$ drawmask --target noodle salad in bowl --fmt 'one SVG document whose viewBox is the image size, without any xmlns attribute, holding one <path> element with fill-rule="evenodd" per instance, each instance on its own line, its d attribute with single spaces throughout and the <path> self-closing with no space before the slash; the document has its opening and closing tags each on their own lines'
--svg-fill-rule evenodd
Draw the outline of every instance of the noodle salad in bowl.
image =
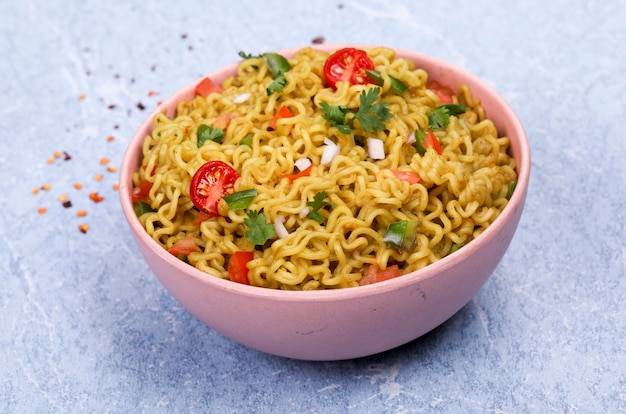
<svg viewBox="0 0 626 414">
<path fill-rule="evenodd" d="M 468 84 L 449 85 L 432 78 L 427 71 L 408 58 L 398 57 L 394 49 L 382 47 L 361 48 L 349 47 L 327 50 L 305 47 L 288 56 L 273 52 L 254 55 L 241 52 L 235 73 L 221 80 L 205 77 L 197 82 L 190 97 L 177 103 L 175 113 L 155 113 L 151 132 L 144 137 L 140 164 L 132 176 L 132 199 L 138 220 L 149 236 L 172 255 L 207 274 L 244 284 L 280 290 L 318 290 L 357 287 L 399 277 L 423 268 L 469 245 L 497 219 L 513 195 L 518 178 L 515 159 L 510 152 L 510 137 L 501 135 Z"/>
<path fill-rule="evenodd" d="M 141 255 L 167 291 L 190 312 L 209 327 L 246 346 L 275 355 L 306 360 L 339 360 L 366 356 L 402 345 L 437 327 L 466 305 L 491 275 L 509 247 L 523 212 L 530 174 L 530 150 L 525 131 L 513 110 L 497 92 L 473 75 L 442 60 L 411 51 L 365 45 L 316 45 L 255 55 L 241 52 L 241 59 L 190 82 L 160 104 L 136 131 L 121 162 L 119 190 L 122 210 Z"/>
</svg>

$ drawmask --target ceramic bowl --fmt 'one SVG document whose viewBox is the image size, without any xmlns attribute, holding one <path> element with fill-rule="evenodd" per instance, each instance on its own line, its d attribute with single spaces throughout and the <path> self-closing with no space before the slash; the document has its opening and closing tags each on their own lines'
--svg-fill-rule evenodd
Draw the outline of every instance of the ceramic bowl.
<svg viewBox="0 0 626 414">
<path fill-rule="evenodd" d="M 476 97 L 480 98 L 487 113 L 501 133 L 511 138 L 511 154 L 517 160 L 518 184 L 510 202 L 492 225 L 477 238 L 455 253 L 422 269 L 391 280 L 354 288 L 320 291 L 281 291 L 239 284 L 206 274 L 177 259 L 149 237 L 134 213 L 131 197 L 132 187 L 131 176 L 140 163 L 143 138 L 152 130 L 152 114 L 141 125 L 130 142 L 120 170 L 120 194 L 123 211 L 140 252 L 153 272 L 170 294 L 192 314 L 215 331 L 246 346 L 271 354 L 303 360 L 343 360 L 376 354 L 412 341 L 443 323 L 469 302 L 488 279 L 503 257 L 516 231 L 525 202 L 530 172 L 530 149 L 524 129 L 515 113 L 500 95 L 484 82 L 467 72 L 441 60 L 411 51 L 397 50 L 397 56 L 410 59 L 428 72 L 430 77 L 456 89 L 461 84 L 468 84 Z M 163 102 L 157 111 L 173 116 L 178 102 L 193 98 L 197 79 L 193 81 Z M 237 62 L 207 74 L 217 82 L 236 72 Z M 313 46 L 328 52 L 349 46 L 371 49 L 370 45 L 329 45 Z M 290 57 L 299 47 L 278 52 Z"/>
</svg>

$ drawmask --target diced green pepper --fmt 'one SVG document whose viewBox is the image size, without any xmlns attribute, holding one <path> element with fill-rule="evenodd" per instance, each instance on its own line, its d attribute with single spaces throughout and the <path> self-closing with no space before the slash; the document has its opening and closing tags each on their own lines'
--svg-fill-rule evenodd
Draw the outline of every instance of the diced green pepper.
<svg viewBox="0 0 626 414">
<path fill-rule="evenodd" d="M 427 135 L 428 134 L 420 130 L 415 130 L 415 133 L 414 131 L 416 141 L 415 142 L 415 147 L 418 153 L 423 156 L 426 152 L 426 148 L 423 145 L 425 139 Z"/>
</svg>

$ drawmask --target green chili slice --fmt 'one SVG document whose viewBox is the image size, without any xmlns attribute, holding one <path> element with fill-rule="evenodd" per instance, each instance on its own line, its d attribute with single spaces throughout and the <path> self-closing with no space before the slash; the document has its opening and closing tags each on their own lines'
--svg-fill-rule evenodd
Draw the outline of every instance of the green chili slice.
<svg viewBox="0 0 626 414">
<path fill-rule="evenodd" d="M 257 189 L 248 189 L 232 193 L 223 197 L 226 202 L 231 210 L 241 210 L 246 208 L 250 205 L 257 194 Z"/>
<path fill-rule="evenodd" d="M 154 212 L 157 211 L 153 209 L 150 204 L 147 203 L 143 201 L 139 201 L 139 202 L 134 203 L 134 210 L 137 216 L 138 217 L 139 217 L 146 213 L 150 212 Z"/>
</svg>

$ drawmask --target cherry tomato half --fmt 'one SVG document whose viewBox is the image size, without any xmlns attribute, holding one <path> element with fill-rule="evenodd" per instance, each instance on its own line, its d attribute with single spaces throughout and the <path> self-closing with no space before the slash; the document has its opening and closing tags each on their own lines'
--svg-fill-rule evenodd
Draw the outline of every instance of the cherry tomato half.
<svg viewBox="0 0 626 414">
<path fill-rule="evenodd" d="M 374 62 L 367 56 L 365 51 L 354 48 L 343 48 L 331 55 L 326 61 L 324 65 L 324 75 L 329 86 L 336 89 L 336 83 L 342 81 L 350 82 L 350 85 L 374 83 L 367 75 L 366 70 L 375 70 Z"/>
<path fill-rule="evenodd" d="M 219 216 L 218 207 L 218 203 L 223 196 L 234 191 L 234 183 L 239 177 L 237 171 L 223 161 L 213 160 L 205 163 L 198 169 L 192 178 L 190 186 L 190 196 L 192 201 L 197 208 L 213 216 Z"/>
</svg>

